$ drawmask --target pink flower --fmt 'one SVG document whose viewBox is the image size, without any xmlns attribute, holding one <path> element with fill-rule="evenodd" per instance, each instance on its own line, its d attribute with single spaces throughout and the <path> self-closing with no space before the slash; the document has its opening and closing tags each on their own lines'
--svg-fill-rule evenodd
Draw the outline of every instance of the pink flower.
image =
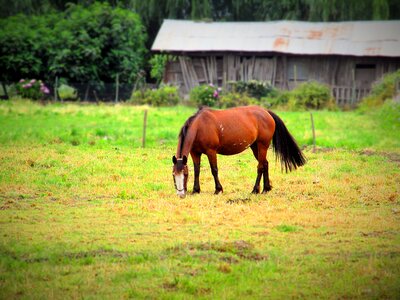
<svg viewBox="0 0 400 300">
<path fill-rule="evenodd" d="M 36 81 L 37 80 L 33 79 L 29 82 L 32 84 L 34 84 Z"/>
<path fill-rule="evenodd" d="M 18 82 L 22 83 L 25 82 L 25 79 L 22 79 Z"/>
<path fill-rule="evenodd" d="M 49 94 L 50 93 L 49 89 L 45 86 L 43 86 L 43 88 L 42 86 L 40 90 L 45 94 Z"/>
<path fill-rule="evenodd" d="M 218 98 L 219 94 L 218 95 L 218 90 L 215 90 L 213 96 L 214 98 Z"/>
</svg>

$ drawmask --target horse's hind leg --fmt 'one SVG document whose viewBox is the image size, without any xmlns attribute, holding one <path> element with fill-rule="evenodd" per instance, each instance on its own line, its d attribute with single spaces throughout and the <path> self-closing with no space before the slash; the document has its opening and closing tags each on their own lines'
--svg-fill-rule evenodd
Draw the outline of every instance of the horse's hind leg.
<svg viewBox="0 0 400 300">
<path fill-rule="evenodd" d="M 271 184 L 270 186 L 268 167 L 268 162 L 266 158 L 267 154 L 268 146 L 261 143 L 256 143 L 258 144 L 253 144 L 251 147 L 252 150 L 254 155 L 258 161 L 256 182 L 253 189 L 252 193 L 259 193 L 260 191 L 260 184 L 261 178 L 263 175 L 263 179 L 264 187 L 262 193 L 266 193 L 271 190 Z"/>
<path fill-rule="evenodd" d="M 262 168 L 260 169 L 259 165 L 257 168 L 257 175 L 255 184 L 252 191 L 253 194 L 258 194 L 260 191 L 260 182 L 263 172 L 262 173 Z M 258 150 L 257 143 L 255 143 L 251 145 L 251 147 L 253 154 L 258 161 Z"/>
<path fill-rule="evenodd" d="M 217 155 L 215 151 L 211 151 L 207 153 L 207 157 L 208 157 L 212 174 L 214 178 L 215 184 L 215 194 L 217 194 L 224 191 L 218 177 L 218 176 Z"/>
<path fill-rule="evenodd" d="M 272 186 L 270 185 L 269 176 L 269 166 L 267 158 L 264 163 L 263 173 L 264 187 L 263 192 L 261 193 L 266 193 L 272 189 Z"/>
</svg>

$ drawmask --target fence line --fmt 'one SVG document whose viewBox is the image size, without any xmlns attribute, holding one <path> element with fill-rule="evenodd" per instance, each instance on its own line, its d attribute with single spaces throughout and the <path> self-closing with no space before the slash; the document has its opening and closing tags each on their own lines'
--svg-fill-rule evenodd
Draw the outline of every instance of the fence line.
<svg viewBox="0 0 400 300">
<path fill-rule="evenodd" d="M 346 106 L 344 105 L 354 106 L 363 98 L 369 94 L 370 90 L 369 88 L 356 88 L 349 86 L 332 86 L 331 90 L 332 94 L 332 95 L 336 100 L 337 105 L 340 106 Z"/>
</svg>

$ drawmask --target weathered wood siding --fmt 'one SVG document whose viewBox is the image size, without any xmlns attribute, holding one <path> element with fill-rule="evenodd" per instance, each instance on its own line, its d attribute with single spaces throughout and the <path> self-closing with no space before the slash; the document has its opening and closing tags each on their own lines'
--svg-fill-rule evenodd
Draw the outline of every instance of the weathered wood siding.
<svg viewBox="0 0 400 300">
<path fill-rule="evenodd" d="M 290 90 L 303 82 L 314 80 L 329 85 L 332 89 L 332 94 L 338 98 L 338 104 L 354 103 L 368 93 L 373 83 L 381 78 L 384 74 L 395 71 L 400 68 L 400 58 L 362 57 L 330 56 L 307 56 L 285 55 L 273 55 L 267 56 L 223 54 L 219 55 L 206 55 L 179 56 L 177 60 L 171 61 L 167 64 L 164 76 L 164 82 L 174 84 L 180 87 L 182 94 L 188 94 L 192 88 L 199 85 L 212 83 L 224 87 L 228 81 L 242 81 L 257 80 L 271 83 L 275 87 L 282 89 Z"/>
</svg>

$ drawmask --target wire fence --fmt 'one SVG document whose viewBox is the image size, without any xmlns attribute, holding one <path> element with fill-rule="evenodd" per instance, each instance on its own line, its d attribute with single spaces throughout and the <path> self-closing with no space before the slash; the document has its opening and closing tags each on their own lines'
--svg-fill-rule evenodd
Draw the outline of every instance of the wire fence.
<svg viewBox="0 0 400 300">
<path fill-rule="evenodd" d="M 123 102 L 127 101 L 131 98 L 133 91 L 140 89 L 156 88 L 156 85 L 143 82 L 127 83 L 120 83 L 116 82 L 112 83 L 106 83 L 70 82 L 68 84 L 60 83 L 56 77 L 55 82 L 45 83 L 49 91 L 46 95 L 42 95 L 44 100 L 63 101 L 67 101 L 102 102 Z M 0 82 L 0 99 L 8 99 L 19 94 L 16 87 L 17 83 Z"/>
</svg>

